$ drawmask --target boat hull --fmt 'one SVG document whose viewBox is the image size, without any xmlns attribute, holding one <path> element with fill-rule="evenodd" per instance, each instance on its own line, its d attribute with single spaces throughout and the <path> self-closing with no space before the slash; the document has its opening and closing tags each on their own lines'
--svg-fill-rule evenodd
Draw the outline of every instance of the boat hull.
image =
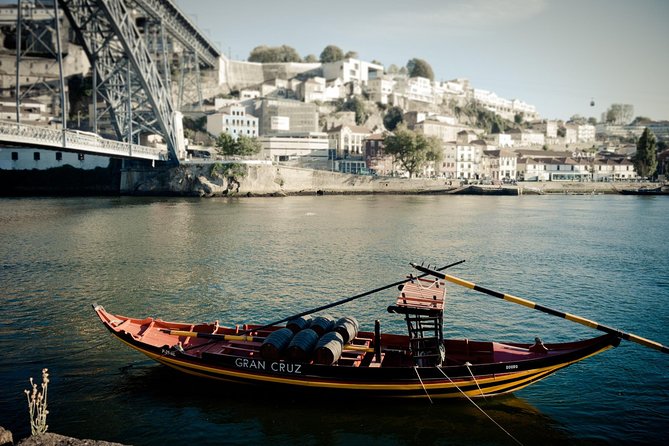
<svg viewBox="0 0 669 446">
<path fill-rule="evenodd" d="M 543 354 L 528 353 L 529 345 L 517 344 L 481 343 L 459 340 L 445 341 L 447 355 L 445 365 L 428 367 L 417 367 L 393 360 L 405 337 L 398 335 L 381 335 L 388 340 L 383 346 L 385 358 L 384 362 L 375 362 L 373 352 L 361 353 L 359 362 L 347 366 L 337 365 L 319 365 L 312 362 L 297 362 L 284 359 L 270 360 L 253 353 L 253 349 L 244 349 L 244 342 L 233 343 L 226 341 L 187 338 L 166 334 L 166 330 L 194 329 L 233 333 L 232 329 L 224 329 L 215 324 L 192 325 L 166 322 L 156 319 L 132 319 L 110 314 L 98 306 L 96 311 L 106 328 L 123 343 L 156 361 L 178 371 L 198 377 L 277 390 L 328 393 L 338 396 L 346 394 L 362 394 L 373 397 L 410 398 L 473 398 L 500 395 L 519 390 L 550 375 L 563 368 L 617 345 L 619 341 L 617 337 L 609 335 L 574 343 L 546 345 L 549 353 Z M 373 338 L 373 333 L 362 332 L 357 335 L 367 345 Z M 449 352 L 454 356 L 449 361 Z"/>
</svg>

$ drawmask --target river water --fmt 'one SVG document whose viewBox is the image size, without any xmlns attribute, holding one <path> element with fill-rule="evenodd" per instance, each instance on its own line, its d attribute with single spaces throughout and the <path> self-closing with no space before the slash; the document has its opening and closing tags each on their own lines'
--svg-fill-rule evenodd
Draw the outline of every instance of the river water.
<svg viewBox="0 0 669 446">
<path fill-rule="evenodd" d="M 50 369 L 48 430 L 62 434 L 139 445 L 162 445 L 166 443 L 331 445 L 474 444 L 515 444 L 498 425 L 523 444 L 662 444 L 669 434 L 669 355 L 625 341 L 617 348 L 571 366 L 515 394 L 478 402 L 485 414 L 468 402 L 329 400 L 259 393 L 179 375 L 115 341 L 102 327 L 90 307 L 94 301 L 119 314 L 182 321 L 219 321 L 223 324 L 266 322 L 396 281 L 410 272 L 408 261 L 427 262 L 439 266 L 463 259 L 467 261 L 450 272 L 467 280 L 669 344 L 669 198 L 599 195 L 498 197 L 446 196 L 341 196 L 221 199 L 139 198 L 0 198 L 0 423 L 20 439 L 30 433 L 24 390 L 33 376 L 39 383 L 42 367 Z M 546 342 L 565 342 L 601 334 L 577 324 L 451 285 L 445 318 L 445 336 L 473 339 L 530 342 L 538 335 Z M 356 316 L 367 330 L 378 317 L 384 331 L 404 332 L 402 320 L 384 310 L 395 298 L 395 289 L 352 302 L 336 311 Z"/>
</svg>

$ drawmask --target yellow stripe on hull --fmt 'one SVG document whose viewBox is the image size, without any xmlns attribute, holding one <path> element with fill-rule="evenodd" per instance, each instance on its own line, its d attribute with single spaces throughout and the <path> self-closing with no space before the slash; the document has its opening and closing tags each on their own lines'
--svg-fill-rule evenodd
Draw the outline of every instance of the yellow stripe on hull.
<svg viewBox="0 0 669 446">
<path fill-rule="evenodd" d="M 323 379 L 299 379 L 297 374 L 287 378 L 279 376 L 248 373 L 243 371 L 216 368 L 184 361 L 171 357 L 150 352 L 119 338 L 123 342 L 132 348 L 144 354 L 150 358 L 175 369 L 195 376 L 218 379 L 224 381 L 237 381 L 242 380 L 269 383 L 283 384 L 306 388 L 317 388 L 337 390 L 393 392 L 411 392 L 411 394 L 395 395 L 395 397 L 426 397 L 425 392 L 434 398 L 455 398 L 463 396 L 459 391 L 452 392 L 464 386 L 478 384 L 477 388 L 463 391 L 468 397 L 476 397 L 500 394 L 518 390 L 551 374 L 560 369 L 606 350 L 612 346 L 607 346 L 581 358 L 552 366 L 523 371 L 506 373 L 473 380 L 432 383 L 428 382 L 407 384 L 383 384 L 340 382 L 335 382 Z M 478 387 L 483 387 L 483 396 Z M 450 393 L 437 393 L 450 390 Z M 493 384 L 500 381 L 499 385 Z"/>
</svg>

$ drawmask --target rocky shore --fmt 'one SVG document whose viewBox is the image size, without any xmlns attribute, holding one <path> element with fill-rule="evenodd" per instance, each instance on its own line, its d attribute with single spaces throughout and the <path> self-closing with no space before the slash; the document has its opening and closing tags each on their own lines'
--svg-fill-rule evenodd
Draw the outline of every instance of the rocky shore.
<svg viewBox="0 0 669 446">
<path fill-rule="evenodd" d="M 16 444 L 16 446 L 125 446 L 119 443 L 117 443 L 84 439 L 79 439 L 65 436 L 53 433 L 46 433 L 41 435 L 33 436 L 23 439 L 14 444 L 14 442 L 12 433 L 0 426 L 0 446 L 12 446 Z"/>
</svg>

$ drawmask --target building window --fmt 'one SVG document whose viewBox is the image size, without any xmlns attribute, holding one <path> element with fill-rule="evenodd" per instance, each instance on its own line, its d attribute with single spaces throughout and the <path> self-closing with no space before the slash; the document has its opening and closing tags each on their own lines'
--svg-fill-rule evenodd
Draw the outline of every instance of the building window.
<svg viewBox="0 0 669 446">
<path fill-rule="evenodd" d="M 12 161 L 17 161 L 19 158 L 18 152 L 11 152 L 11 157 Z"/>
<path fill-rule="evenodd" d="M 34 152 L 33 156 L 35 161 L 39 161 L 40 159 L 40 152 Z"/>
<path fill-rule="evenodd" d="M 56 151 L 55 156 L 56 161 L 62 161 L 63 155 L 62 157 L 62 152 L 57 152 Z"/>
</svg>

